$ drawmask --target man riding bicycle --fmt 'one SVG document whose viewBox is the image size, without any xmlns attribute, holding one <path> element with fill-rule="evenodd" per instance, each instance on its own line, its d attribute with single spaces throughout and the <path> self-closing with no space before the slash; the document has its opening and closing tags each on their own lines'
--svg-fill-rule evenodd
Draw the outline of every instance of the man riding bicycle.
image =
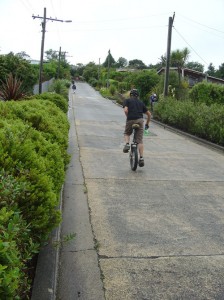
<svg viewBox="0 0 224 300">
<path fill-rule="evenodd" d="M 142 167 L 144 166 L 143 149 L 144 151 L 143 142 L 143 127 L 144 123 L 143 114 L 147 114 L 147 121 L 146 119 L 145 129 L 148 129 L 151 116 L 150 112 L 142 101 L 138 99 L 139 95 L 137 89 L 132 89 L 130 93 L 130 98 L 125 100 L 123 104 L 123 106 L 124 112 L 127 118 L 126 121 L 124 136 L 125 142 L 126 143 L 123 149 L 123 152 L 126 153 L 130 150 L 130 137 L 133 131 L 132 126 L 134 124 L 139 124 L 139 128 L 136 133 L 136 141 L 138 144 L 138 148 L 140 156 L 139 162 L 139 166 Z"/>
</svg>

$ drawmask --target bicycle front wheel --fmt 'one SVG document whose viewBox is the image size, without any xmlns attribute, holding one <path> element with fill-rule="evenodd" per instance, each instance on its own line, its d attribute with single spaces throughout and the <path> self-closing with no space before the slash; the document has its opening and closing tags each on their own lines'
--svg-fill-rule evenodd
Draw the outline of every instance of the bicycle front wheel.
<svg viewBox="0 0 224 300">
<path fill-rule="evenodd" d="M 137 168 L 138 164 L 138 152 L 137 145 L 133 145 L 131 146 L 130 157 L 130 162 L 131 168 L 134 172 Z"/>
</svg>

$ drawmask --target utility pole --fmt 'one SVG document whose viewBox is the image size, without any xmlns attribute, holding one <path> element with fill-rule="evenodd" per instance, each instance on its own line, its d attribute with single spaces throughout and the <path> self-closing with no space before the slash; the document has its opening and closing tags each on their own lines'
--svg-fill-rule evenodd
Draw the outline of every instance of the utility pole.
<svg viewBox="0 0 224 300">
<path fill-rule="evenodd" d="M 109 87 L 109 80 L 110 66 L 110 49 L 108 52 L 108 67 L 107 80 L 107 90 Z"/>
<path fill-rule="evenodd" d="M 60 73 L 60 69 L 61 55 L 61 46 L 59 49 L 59 56 L 58 69 L 57 79 L 59 79 Z"/>
<path fill-rule="evenodd" d="M 169 17 L 168 32 L 167 48 L 166 63 L 165 75 L 164 86 L 164 97 L 168 96 L 168 90 L 169 74 L 170 56 L 171 47 L 172 29 L 173 24 L 175 15 L 175 13 L 174 11 L 173 17 Z"/>
<path fill-rule="evenodd" d="M 100 59 L 99 57 L 99 61 L 98 72 L 98 80 L 100 80 Z"/>
<path fill-rule="evenodd" d="M 47 18 L 46 15 L 46 8 L 44 8 L 44 15 L 43 17 L 37 16 L 32 16 L 34 20 L 36 18 L 43 19 L 42 24 L 41 22 L 42 28 L 42 33 L 41 50 L 40 61 L 39 78 L 39 94 L 43 93 L 42 92 L 42 77 L 43 65 L 44 47 L 45 36 L 46 28 L 46 20 L 56 21 L 69 23 L 73 21 L 69 20 L 62 20 L 55 18 L 56 19 L 49 17 L 51 18 Z"/>
</svg>

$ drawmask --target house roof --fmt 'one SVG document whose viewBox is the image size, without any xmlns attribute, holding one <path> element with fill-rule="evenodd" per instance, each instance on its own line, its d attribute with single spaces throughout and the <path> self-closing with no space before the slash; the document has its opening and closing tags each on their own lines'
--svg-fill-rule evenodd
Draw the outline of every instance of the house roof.
<svg viewBox="0 0 224 300">
<path fill-rule="evenodd" d="M 224 84 L 224 79 L 217 78 L 212 76 L 209 76 L 208 74 L 194 70 L 186 68 L 182 68 L 178 69 L 177 67 L 171 67 L 168 69 L 179 72 L 177 71 L 181 70 L 179 71 L 185 75 L 183 76 L 191 76 L 195 78 L 202 78 L 207 79 L 207 81 L 215 82 L 219 83 Z M 164 72 L 165 71 L 165 67 L 163 67 L 159 70 L 158 70 L 157 74 L 160 74 Z"/>
</svg>

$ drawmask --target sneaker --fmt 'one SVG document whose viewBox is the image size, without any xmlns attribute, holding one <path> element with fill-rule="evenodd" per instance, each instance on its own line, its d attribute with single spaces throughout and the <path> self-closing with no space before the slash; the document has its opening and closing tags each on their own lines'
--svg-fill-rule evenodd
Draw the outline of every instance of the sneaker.
<svg viewBox="0 0 224 300">
<path fill-rule="evenodd" d="M 130 145 L 128 144 L 126 144 L 123 149 L 124 154 L 125 153 L 129 153 L 128 152 L 130 149 Z"/>
<path fill-rule="evenodd" d="M 144 165 L 144 158 L 140 158 L 139 161 L 139 167 L 143 167 Z"/>
</svg>

